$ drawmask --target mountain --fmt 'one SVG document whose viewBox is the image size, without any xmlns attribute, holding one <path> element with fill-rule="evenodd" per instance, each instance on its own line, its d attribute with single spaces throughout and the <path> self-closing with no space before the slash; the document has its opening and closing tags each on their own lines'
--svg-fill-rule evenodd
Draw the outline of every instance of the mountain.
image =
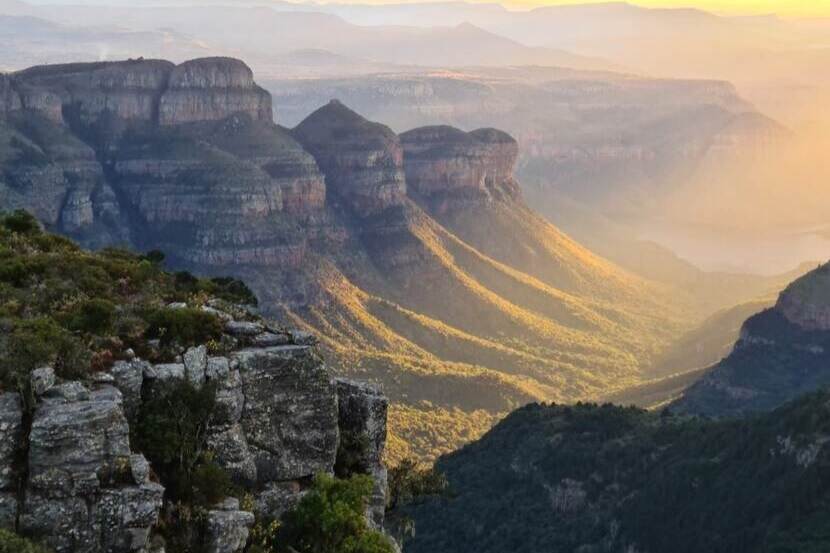
<svg viewBox="0 0 830 553">
<path fill-rule="evenodd" d="M 704 316 L 737 302 L 753 300 L 765 283 L 743 287 L 754 279 L 725 275 L 723 271 L 702 271 L 658 244 L 672 233 L 685 237 L 682 209 L 675 210 L 676 219 L 664 217 L 666 203 L 682 192 L 682 205 L 711 205 L 714 191 L 738 187 L 740 169 L 775 155 L 790 135 L 780 125 L 759 113 L 729 83 L 706 80 L 677 80 L 646 78 L 617 73 L 548 67 L 467 68 L 450 71 L 413 71 L 333 78 L 263 80 L 279 104 L 278 119 L 289 125 L 297 123 L 329 98 L 336 96 L 371 119 L 384 121 L 398 132 L 425 125 L 448 124 L 468 130 L 491 125 L 504 129 L 517 139 L 520 145 L 517 172 L 524 194 L 533 207 L 589 248 L 644 277 L 682 287 L 695 296 Z M 755 204 L 744 198 L 762 196 L 747 186 L 724 206 L 720 222 L 735 222 L 726 213 L 733 204 Z M 646 241 L 644 236 L 654 221 L 669 228 Z M 741 252 L 730 251 L 733 263 Z M 720 170 L 730 177 L 715 178 Z"/>
<path fill-rule="evenodd" d="M 672 410 L 716 416 L 731 416 L 772 409 L 801 394 L 827 386 L 830 382 L 827 353 L 830 342 L 830 326 L 828 316 L 830 312 L 830 266 L 825 264 L 791 283 L 779 296 L 775 305 L 748 319 L 742 327 L 740 337 L 730 355 L 710 369 L 704 377 L 688 389 L 672 406 Z"/>
<path fill-rule="evenodd" d="M 400 66 L 412 65 L 427 66 L 552 64 L 597 69 L 610 69 L 618 66 L 597 58 L 577 55 L 560 49 L 527 46 L 520 41 L 503 37 L 469 23 L 423 27 L 403 25 L 356 25 L 310 6 L 300 11 L 279 11 L 263 5 L 174 5 L 153 7 L 113 6 L 50 6 L 46 8 L 33 8 L 33 14 L 56 23 L 78 27 L 96 26 L 107 29 L 128 29 L 134 32 L 156 32 L 162 28 L 189 37 L 209 49 L 209 54 L 231 54 L 245 58 L 263 76 L 286 76 L 282 66 L 273 58 L 294 50 L 313 49 L 328 50 L 345 57 Z M 171 54 L 172 59 L 181 60 L 180 54 Z"/>
<path fill-rule="evenodd" d="M 513 174 L 520 146 L 505 132 L 484 128 L 469 133 L 448 127 L 419 128 L 399 136 L 387 126 L 367 120 L 338 101 L 330 101 L 291 130 L 273 124 L 271 96 L 257 85 L 247 65 L 230 58 L 204 58 L 178 64 L 157 60 L 41 66 L 1 77 L 0 207 L 30 209 L 49 229 L 66 234 L 93 248 L 123 243 L 139 250 L 163 250 L 171 266 L 210 275 L 232 275 L 245 280 L 258 295 L 264 312 L 318 333 L 330 365 L 339 372 L 382 383 L 390 399 L 390 456 L 433 456 L 481 434 L 496 417 L 532 400 L 574 400 L 635 385 L 666 343 L 682 330 L 680 301 L 668 289 L 633 276 L 582 247 L 526 206 Z"/>
<path fill-rule="evenodd" d="M 830 483 L 826 477 L 830 454 L 827 444 L 830 433 L 830 393 L 814 392 L 764 415 L 743 420 L 715 421 L 662 415 L 637 409 L 603 405 L 530 405 L 511 414 L 477 442 L 439 460 L 436 468 L 445 474 L 449 484 L 448 494 L 406 506 L 397 516 L 410 518 L 415 531 L 405 544 L 406 551 L 481 552 L 587 551 L 598 552 L 757 553 L 825 551 L 830 545 L 826 524 L 830 511 Z"/>
<path fill-rule="evenodd" d="M 16 14 L 11 16 L 5 6 L 0 6 L 0 36 L 6 46 L 0 54 L 0 68 L 7 70 L 21 69 L 35 64 L 77 61 L 99 61 L 111 58 L 148 57 L 159 56 L 182 60 L 206 55 L 211 52 L 204 44 L 169 29 L 161 30 L 134 31 L 120 27 L 91 26 L 83 23 L 74 26 L 31 15 Z"/>
</svg>

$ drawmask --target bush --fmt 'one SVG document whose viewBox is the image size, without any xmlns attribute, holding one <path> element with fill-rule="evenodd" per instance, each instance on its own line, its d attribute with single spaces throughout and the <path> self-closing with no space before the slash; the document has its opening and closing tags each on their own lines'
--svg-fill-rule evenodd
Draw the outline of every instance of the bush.
<svg viewBox="0 0 830 553">
<path fill-rule="evenodd" d="M 50 553 L 49 550 L 15 534 L 8 530 L 0 529 L 0 553 Z"/>
<path fill-rule="evenodd" d="M 110 331 L 114 322 L 116 310 L 115 305 L 110 301 L 103 299 L 96 298 L 81 302 L 74 307 L 66 322 L 66 326 L 71 330 L 98 334 L 102 334 Z"/>
<path fill-rule="evenodd" d="M 432 468 L 421 468 L 418 463 L 411 459 L 404 459 L 395 467 L 389 470 L 387 498 L 388 508 L 392 510 L 418 499 L 441 494 L 445 492 L 448 486 L 446 477 Z"/>
<path fill-rule="evenodd" d="M 3 225 L 7 229 L 13 232 L 23 234 L 34 234 L 40 232 L 40 227 L 38 221 L 34 216 L 23 210 L 17 210 L 12 213 L 7 215 L 3 219 Z"/>
<path fill-rule="evenodd" d="M 278 528 L 274 540 L 263 550 L 268 551 L 295 551 L 299 553 L 391 553 L 395 551 L 389 539 L 381 533 L 368 527 L 365 513 L 368 499 L 373 489 L 373 480 L 367 475 L 356 475 L 344 481 L 321 473 L 315 479 L 313 486 L 296 507 L 284 515 L 283 524 Z"/>
<path fill-rule="evenodd" d="M 179 380 L 171 383 L 161 383 L 154 387 L 142 403 L 136 424 L 131 425 L 134 446 L 146 456 L 163 483 L 170 499 L 187 503 L 213 504 L 230 493 L 231 485 L 227 475 L 213 463 L 206 447 L 206 435 L 215 404 L 215 387 L 209 384 L 197 388 L 188 382 Z"/>
<path fill-rule="evenodd" d="M 76 337 L 60 326 L 52 319 L 43 317 L 17 321 L 6 339 L 7 354 L 0 361 L 0 378 L 5 386 L 22 391 L 27 388 L 30 371 L 44 365 L 52 365 L 60 377 L 72 378 L 85 374 L 89 368 L 90 354 L 86 347 Z"/>
<path fill-rule="evenodd" d="M 220 339 L 223 328 L 221 322 L 216 316 L 194 308 L 186 308 L 174 309 L 164 308 L 151 313 L 148 318 L 149 326 L 146 333 L 149 338 L 158 338 L 164 346 L 175 343 L 183 347 L 190 346 Z"/>
</svg>

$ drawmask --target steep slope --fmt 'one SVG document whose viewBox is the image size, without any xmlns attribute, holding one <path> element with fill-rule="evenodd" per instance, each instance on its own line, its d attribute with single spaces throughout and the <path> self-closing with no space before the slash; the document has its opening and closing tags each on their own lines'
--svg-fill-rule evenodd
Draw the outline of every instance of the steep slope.
<svg viewBox="0 0 830 553">
<path fill-rule="evenodd" d="M 262 310 L 314 330 L 320 336 L 330 364 L 342 373 L 382 382 L 392 401 L 390 455 L 436 455 L 483 432 L 497 416 L 533 400 L 568 400 L 592 397 L 639 383 L 643 369 L 681 328 L 667 290 L 629 275 L 586 250 L 527 208 L 513 176 L 519 146 L 510 136 L 495 130 L 418 129 L 399 137 L 385 125 L 368 121 L 339 102 L 329 102 L 290 132 L 272 122 L 270 96 L 255 84 L 251 70 L 237 59 L 207 58 L 176 64 L 155 60 L 37 67 L 1 78 L 0 207 L 30 209 L 49 229 L 65 233 L 92 247 L 124 243 L 143 250 L 162 249 L 172 266 L 211 275 L 230 274 L 244 279 L 260 297 Z"/>
<path fill-rule="evenodd" d="M 588 405 L 565 406 L 532 404 L 511 414 L 477 442 L 439 460 L 437 468 L 447 474 L 449 494 L 408 507 L 397 515 L 412 517 L 416 533 L 404 545 L 408 552 L 514 552 L 563 551 L 674 553 L 753 553 L 825 551 L 830 545 L 826 522 L 830 516 L 830 483 L 826 477 L 830 461 L 830 394 L 823 392 L 811 394 L 763 416 L 740 421 L 717 422 L 659 415 L 634 408 Z"/>
<path fill-rule="evenodd" d="M 772 409 L 798 395 L 830 384 L 830 372 L 828 368 L 828 351 L 830 343 L 830 266 L 826 264 L 796 280 L 781 293 L 775 306 L 748 319 L 742 327 L 740 337 L 731 354 L 715 366 L 699 381 L 687 390 L 682 397 L 671 406 L 676 411 L 719 416 L 729 416 Z"/>
</svg>

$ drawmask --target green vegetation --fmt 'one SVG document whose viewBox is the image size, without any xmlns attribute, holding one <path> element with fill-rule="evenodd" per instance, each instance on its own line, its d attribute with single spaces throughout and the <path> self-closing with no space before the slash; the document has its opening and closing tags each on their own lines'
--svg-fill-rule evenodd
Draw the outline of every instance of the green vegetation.
<svg viewBox="0 0 830 553">
<path fill-rule="evenodd" d="M 167 303 L 183 301 L 195 306 L 212 297 L 234 302 L 256 303 L 253 295 L 242 282 L 228 278 L 202 279 L 186 273 L 171 274 L 162 270 L 163 253 L 151 252 L 143 256 L 113 247 L 96 253 L 83 251 L 68 239 L 44 232 L 32 216 L 22 210 L 0 216 L 0 372 L 0 387 L 25 391 L 31 370 L 43 365 L 52 365 L 61 378 L 82 378 L 91 371 L 105 369 L 130 348 L 149 360 L 162 360 L 167 355 L 166 346 L 184 346 L 219 337 L 221 323 L 215 316 L 195 308 L 176 310 L 166 308 Z M 163 346 L 160 352 L 147 347 L 149 337 L 159 337 Z"/>
<path fill-rule="evenodd" d="M 372 492 L 373 482 L 369 476 L 355 474 L 348 479 L 338 479 L 321 473 L 316 478 L 312 487 L 296 507 L 284 515 L 281 525 L 265 525 L 271 528 L 270 532 L 259 529 L 254 532 L 256 542 L 250 553 L 393 553 L 395 550 L 387 537 L 380 532 L 369 528 L 365 515 L 368 498 Z"/>
<path fill-rule="evenodd" d="M 790 322 L 776 309 L 768 309 L 745 321 L 744 332 L 753 339 L 741 344 L 727 357 L 711 369 L 706 377 L 690 387 L 672 408 L 677 411 L 714 416 L 732 416 L 771 410 L 801 395 L 830 385 L 830 333 L 822 331 L 810 331 Z"/>
<path fill-rule="evenodd" d="M 131 426 L 133 445 L 145 454 L 165 486 L 167 496 L 171 501 L 210 506 L 233 492 L 233 487 L 227 475 L 211 461 L 206 442 L 207 432 L 215 404 L 216 391 L 214 386 L 207 384 L 198 388 L 186 381 L 178 380 L 170 383 L 161 383 L 153 387 L 142 402 L 136 423 Z"/>
<path fill-rule="evenodd" d="M 671 551 L 675 553 L 795 553 L 830 550 L 830 452 L 825 443 L 830 432 L 830 392 L 819 392 L 802 398 L 771 413 L 744 420 L 713 421 L 608 405 L 549 406 L 534 404 L 513 413 L 478 442 L 440 460 L 436 468 L 446 474 L 453 494 L 407 505 L 402 511 L 414 520 L 418 531 L 406 545 L 407 552 L 600 551 Z"/>
<path fill-rule="evenodd" d="M 4 529 L 0 529 L 0 553 L 50 553 L 49 550 L 17 535 L 10 531 Z"/>
<path fill-rule="evenodd" d="M 445 492 L 448 484 L 445 476 L 433 467 L 421 465 L 414 460 L 407 458 L 388 471 L 388 485 L 387 506 L 392 511 L 411 502 L 422 498 L 439 495 Z"/>
</svg>

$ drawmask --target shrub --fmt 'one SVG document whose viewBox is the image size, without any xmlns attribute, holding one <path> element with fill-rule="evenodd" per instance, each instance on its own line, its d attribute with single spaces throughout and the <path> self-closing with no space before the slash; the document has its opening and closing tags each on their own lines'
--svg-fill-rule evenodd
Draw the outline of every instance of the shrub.
<svg viewBox="0 0 830 553">
<path fill-rule="evenodd" d="M 114 321 L 116 310 L 115 305 L 111 302 L 105 299 L 96 298 L 83 301 L 75 306 L 67 320 L 66 325 L 70 330 L 99 334 L 102 334 L 110 331 Z"/>
<path fill-rule="evenodd" d="M 244 282 L 238 279 L 227 277 L 217 277 L 210 280 L 214 286 L 211 292 L 218 297 L 232 303 L 238 303 L 255 306 L 259 304 L 256 296 Z"/>
<path fill-rule="evenodd" d="M 155 311 L 148 316 L 148 322 L 147 337 L 160 339 L 164 346 L 176 343 L 184 347 L 205 343 L 211 340 L 220 340 L 222 332 L 222 324 L 216 316 L 194 308 L 170 309 L 166 308 Z"/>
<path fill-rule="evenodd" d="M 313 486 L 294 509 L 285 514 L 282 525 L 278 528 L 274 540 L 263 549 L 267 551 L 295 551 L 299 553 L 391 553 L 395 550 L 388 538 L 378 531 L 370 529 L 365 516 L 367 503 L 373 487 L 372 479 L 365 475 L 355 475 L 347 480 L 339 479 L 320 473 L 315 479 Z"/>
<path fill-rule="evenodd" d="M 34 234 L 40 232 L 40 227 L 38 221 L 34 216 L 23 210 L 17 210 L 12 213 L 8 214 L 3 217 L 3 225 L 7 229 L 13 232 L 23 234 Z"/>
<path fill-rule="evenodd" d="M 60 326 L 52 319 L 45 317 L 17 321 L 6 339 L 7 354 L 0 363 L 0 373 L 4 385 L 22 391 L 27 387 L 29 373 L 37 367 L 45 365 L 53 365 L 59 376 L 70 378 L 83 374 L 88 370 L 90 357 L 87 349 L 77 338 Z"/>
<path fill-rule="evenodd" d="M 389 470 L 387 500 L 389 509 L 393 510 L 417 499 L 441 494 L 445 492 L 448 486 L 446 477 L 432 468 L 423 468 L 415 461 L 411 459 L 404 459 L 396 466 Z"/>
<path fill-rule="evenodd" d="M 49 550 L 26 539 L 6 529 L 0 529 L 0 553 L 50 553 Z"/>
<path fill-rule="evenodd" d="M 221 469 L 213 464 L 206 448 L 206 434 L 215 404 L 215 387 L 209 384 L 197 388 L 186 381 L 180 380 L 168 383 L 161 383 L 154 387 L 142 403 L 136 424 L 131 425 L 134 445 L 146 456 L 166 488 L 166 492 L 172 500 L 187 502 L 214 503 L 230 492 L 230 481 Z"/>
</svg>

